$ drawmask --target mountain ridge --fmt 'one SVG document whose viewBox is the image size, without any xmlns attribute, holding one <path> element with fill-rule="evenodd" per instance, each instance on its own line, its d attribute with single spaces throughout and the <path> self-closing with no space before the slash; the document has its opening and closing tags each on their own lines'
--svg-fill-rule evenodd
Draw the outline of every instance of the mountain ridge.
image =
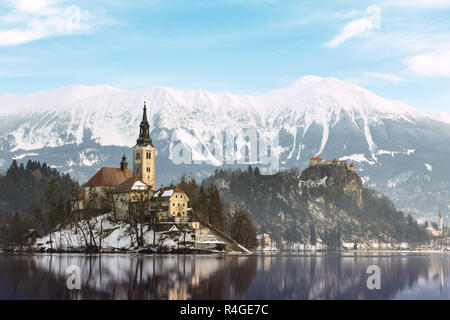
<svg viewBox="0 0 450 320">
<path fill-rule="evenodd" d="M 191 174 L 200 179 L 212 174 L 216 168 L 231 165 L 213 151 L 218 145 L 209 138 L 229 134 L 235 138 L 235 145 L 245 149 L 246 142 L 245 131 L 250 130 L 263 139 L 277 154 L 280 169 L 298 168 L 303 170 L 311 156 L 319 156 L 325 159 L 340 159 L 354 162 L 366 185 L 388 195 L 401 210 L 424 212 L 430 217 L 438 211 L 438 204 L 450 206 L 450 177 L 445 160 L 450 156 L 450 124 L 436 120 L 400 102 L 393 102 L 376 95 L 361 87 L 333 78 L 306 76 L 297 80 L 286 88 L 277 89 L 258 96 L 236 95 L 226 92 L 188 91 L 159 87 L 130 90 L 117 89 L 106 86 L 91 87 L 83 86 L 74 88 L 82 92 L 78 99 L 67 93 L 68 87 L 42 100 L 42 91 L 36 96 L 16 97 L 15 104 L 11 104 L 11 98 L 0 97 L 0 105 L 4 112 L 0 114 L 0 168 L 6 168 L 13 158 L 23 161 L 32 160 L 44 161 L 64 172 L 69 173 L 84 182 L 102 166 L 117 166 L 123 153 L 132 159 L 129 148 L 135 144 L 142 115 L 142 104 L 146 97 L 152 138 L 157 150 L 158 183 L 168 183 L 184 173 Z M 178 143 L 192 151 L 192 162 L 179 165 L 174 163 L 174 147 Z M 277 147 L 272 143 L 275 136 L 279 139 Z M 262 164 L 253 160 L 252 165 Z"/>
<path fill-rule="evenodd" d="M 89 98 L 94 99 L 101 97 L 107 100 L 107 96 L 115 96 L 118 94 L 125 94 L 131 96 L 130 104 L 134 104 L 135 96 L 141 96 L 142 99 L 136 103 L 135 108 L 140 108 L 143 100 L 147 97 L 150 111 L 154 108 L 161 105 L 161 94 L 172 96 L 172 100 L 184 95 L 192 99 L 196 97 L 201 100 L 207 98 L 212 102 L 212 100 L 221 98 L 226 102 L 226 100 L 235 100 L 232 102 L 247 103 L 254 106 L 257 105 L 265 104 L 264 100 L 268 99 L 270 104 L 282 106 L 290 103 L 289 99 L 295 99 L 299 97 L 292 97 L 293 94 L 304 94 L 307 89 L 314 90 L 317 85 L 344 86 L 348 89 L 352 88 L 361 93 L 368 94 L 381 100 L 396 104 L 412 113 L 425 116 L 416 110 L 402 102 L 387 100 L 355 84 L 345 82 L 333 77 L 328 77 L 324 78 L 315 76 L 307 75 L 296 80 L 286 87 L 272 90 L 258 95 L 234 94 L 227 91 L 211 92 L 204 90 L 191 90 L 175 89 L 170 87 L 158 86 L 128 90 L 117 88 L 107 85 L 102 84 L 89 86 L 87 85 L 70 85 L 48 90 L 38 91 L 20 95 L 6 94 L 0 94 L 1 115 L 8 114 L 14 114 L 23 110 L 29 110 L 34 111 L 33 107 L 39 106 L 40 110 L 49 111 L 56 111 L 55 108 L 59 104 L 69 103 L 70 106 Z M 254 108 L 262 114 L 265 114 L 261 108 Z M 394 109 L 386 109 L 385 113 L 392 113 Z M 180 100 L 174 101 L 169 100 L 168 103 L 181 102 Z M 274 100 L 275 97 L 282 100 Z M 161 110 L 156 108 L 157 111 Z"/>
</svg>

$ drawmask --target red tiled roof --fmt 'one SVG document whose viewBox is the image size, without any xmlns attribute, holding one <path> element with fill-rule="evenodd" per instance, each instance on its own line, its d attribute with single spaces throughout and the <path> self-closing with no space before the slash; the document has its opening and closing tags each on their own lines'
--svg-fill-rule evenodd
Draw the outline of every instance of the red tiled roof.
<svg viewBox="0 0 450 320">
<path fill-rule="evenodd" d="M 309 159 L 310 161 L 315 160 L 322 160 L 322 158 L 318 157 L 312 157 Z"/>
<path fill-rule="evenodd" d="M 96 187 L 100 186 L 111 187 L 115 187 L 119 185 L 128 179 L 132 177 L 132 173 L 129 169 L 124 171 L 119 168 L 115 168 L 103 167 L 86 183 L 82 187 Z"/>
</svg>

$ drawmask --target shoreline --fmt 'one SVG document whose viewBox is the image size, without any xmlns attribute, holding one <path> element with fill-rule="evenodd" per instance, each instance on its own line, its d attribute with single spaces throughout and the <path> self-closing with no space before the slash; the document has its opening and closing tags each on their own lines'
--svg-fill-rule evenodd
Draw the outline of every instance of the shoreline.
<svg viewBox="0 0 450 320">
<path fill-rule="evenodd" d="M 127 250 L 94 250 L 90 251 L 84 250 L 59 250 L 55 249 L 45 250 L 26 249 L 18 250 L 0 250 L 0 254 L 79 254 L 88 256 L 91 255 L 113 255 L 117 254 L 128 255 L 208 255 L 235 256 L 265 256 L 288 255 L 307 254 L 312 255 L 335 254 L 340 254 L 344 255 L 354 253 L 358 254 L 369 253 L 383 253 L 426 254 L 439 254 L 448 253 L 450 256 L 450 251 L 444 250 L 406 250 L 384 249 L 360 249 L 344 251 L 334 250 L 256 250 L 250 253 L 232 252 L 202 249 L 188 248 L 155 248 L 148 248 L 150 249 Z"/>
</svg>

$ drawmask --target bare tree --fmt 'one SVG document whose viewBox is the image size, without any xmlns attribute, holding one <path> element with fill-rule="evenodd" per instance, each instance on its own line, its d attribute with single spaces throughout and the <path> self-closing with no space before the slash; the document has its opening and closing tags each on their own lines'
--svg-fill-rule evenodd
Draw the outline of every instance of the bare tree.
<svg viewBox="0 0 450 320">
<path fill-rule="evenodd" d="M 143 233 L 144 217 L 149 211 L 149 190 L 141 190 L 133 193 L 131 201 L 128 202 L 128 207 L 130 224 L 135 231 L 136 239 L 138 246 L 144 246 Z"/>
<path fill-rule="evenodd" d="M 232 215 L 231 230 L 231 237 L 239 243 L 250 249 L 255 248 L 257 244 L 256 235 L 256 230 L 253 225 L 248 214 L 245 210 L 241 208 L 236 208 Z"/>
</svg>

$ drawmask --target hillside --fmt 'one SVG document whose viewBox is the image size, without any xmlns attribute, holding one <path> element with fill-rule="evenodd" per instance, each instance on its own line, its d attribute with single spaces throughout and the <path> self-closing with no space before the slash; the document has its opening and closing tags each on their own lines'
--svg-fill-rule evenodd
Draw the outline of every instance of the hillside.
<svg viewBox="0 0 450 320">
<path fill-rule="evenodd" d="M 5 175 L 0 175 L 0 222 L 17 212 L 23 217 L 28 215 L 30 206 L 37 208 L 45 209 L 49 206 L 57 207 L 61 215 L 70 210 L 70 199 L 73 187 L 76 186 L 76 182 L 68 174 L 62 174 L 55 169 L 50 167 L 45 163 L 42 164 L 37 161 L 28 161 L 26 165 L 19 164 L 14 160 Z"/>
<path fill-rule="evenodd" d="M 263 232 L 268 232 L 276 241 L 284 240 L 291 243 L 301 243 L 309 245 L 313 237 L 330 247 L 336 246 L 339 240 L 343 242 L 355 243 L 359 246 L 378 242 L 396 244 L 407 241 L 411 245 L 427 240 L 426 231 L 410 216 L 406 216 L 396 208 L 388 198 L 373 190 L 365 188 L 358 174 L 342 166 L 325 165 L 309 167 L 299 174 L 297 170 L 290 170 L 271 175 L 261 175 L 258 169 L 249 169 L 245 171 L 218 170 L 213 176 L 205 180 L 205 184 L 216 184 L 222 199 L 232 207 L 240 206 L 248 210 L 255 225 Z"/>
<path fill-rule="evenodd" d="M 443 209 L 444 219 L 448 219 L 450 200 L 450 174 L 446 161 L 450 156 L 450 124 L 425 115 L 402 103 L 388 100 L 356 85 L 333 78 L 305 76 L 286 87 L 270 91 L 260 95 L 241 95 L 224 92 L 186 91 L 160 87 L 126 90 L 103 86 L 72 86 L 18 96 L 0 95 L 0 169 L 6 170 L 12 159 L 22 162 L 39 159 L 84 182 L 102 166 L 117 166 L 124 151 L 128 158 L 132 158 L 128 150 L 136 141 L 144 97 L 147 97 L 151 135 L 157 150 L 157 184 L 166 184 L 185 173 L 200 179 L 207 177 L 218 168 L 226 168 L 231 165 L 245 167 L 249 164 L 267 167 L 267 163 L 250 152 L 247 160 L 245 148 L 246 141 L 245 130 L 249 129 L 264 141 L 268 148 L 273 148 L 276 161 L 282 170 L 306 168 L 310 157 L 335 158 L 355 162 L 366 187 L 373 188 L 387 195 L 397 207 L 404 211 L 411 212 L 417 217 L 436 218 L 440 205 Z M 224 147 L 220 143 L 226 135 L 235 144 Z M 186 149 L 187 159 L 177 157 L 178 147 Z M 235 145 L 239 151 L 222 156 L 218 149 L 234 150 Z M 219 138 L 212 141 L 211 136 Z"/>
</svg>

